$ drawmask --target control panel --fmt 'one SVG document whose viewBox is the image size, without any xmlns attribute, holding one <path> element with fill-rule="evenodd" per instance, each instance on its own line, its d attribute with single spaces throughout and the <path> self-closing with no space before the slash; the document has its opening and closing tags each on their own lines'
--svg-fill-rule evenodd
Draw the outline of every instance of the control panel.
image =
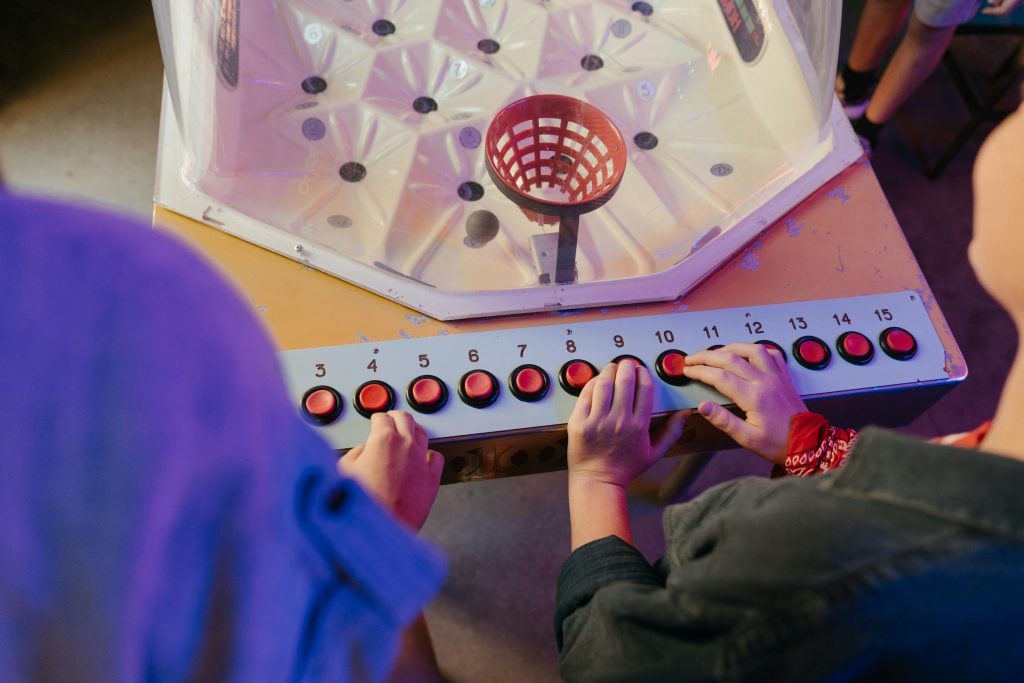
<svg viewBox="0 0 1024 683">
<path fill-rule="evenodd" d="M 682 375 L 686 354 L 735 341 L 768 344 L 784 352 L 796 389 L 806 397 L 852 394 L 950 382 L 945 352 L 921 299 L 914 291 L 879 295 L 633 317 L 625 310 L 609 312 L 609 318 L 574 323 L 572 316 L 561 316 L 551 325 L 293 350 L 280 353 L 289 390 L 297 407 L 337 450 L 349 449 L 367 438 L 371 414 L 392 409 L 410 410 L 430 436 L 433 445 L 555 428 L 567 422 L 581 388 L 606 363 L 630 356 L 650 369 L 655 378 L 655 414 L 696 407 L 702 400 L 727 401 L 710 387 L 688 380 Z"/>
</svg>

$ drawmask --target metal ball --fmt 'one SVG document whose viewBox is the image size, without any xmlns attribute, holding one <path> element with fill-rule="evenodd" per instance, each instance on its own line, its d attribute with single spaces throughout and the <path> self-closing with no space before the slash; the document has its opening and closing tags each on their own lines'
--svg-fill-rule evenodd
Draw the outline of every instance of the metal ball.
<svg viewBox="0 0 1024 683">
<path fill-rule="evenodd" d="M 489 211 L 485 210 L 477 210 L 470 214 L 467 218 L 465 223 L 467 236 L 476 243 L 481 244 L 491 241 L 498 233 L 500 224 L 496 215 Z"/>
</svg>

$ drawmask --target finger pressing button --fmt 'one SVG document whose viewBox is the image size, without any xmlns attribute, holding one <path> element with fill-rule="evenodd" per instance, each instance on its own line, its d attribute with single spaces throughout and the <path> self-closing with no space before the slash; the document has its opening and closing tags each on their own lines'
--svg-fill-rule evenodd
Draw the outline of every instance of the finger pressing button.
<svg viewBox="0 0 1024 683">
<path fill-rule="evenodd" d="M 682 351 L 674 349 L 663 351 L 658 357 L 655 364 L 655 368 L 658 375 L 662 380 L 671 385 L 680 386 L 687 384 L 690 380 L 685 377 L 684 370 L 686 366 L 686 354 Z"/>
<path fill-rule="evenodd" d="M 384 382 L 374 380 L 365 383 L 358 388 L 353 402 L 356 410 L 363 416 L 368 418 L 375 413 L 388 411 L 394 408 L 395 402 L 395 395 L 393 389 Z"/>
<path fill-rule="evenodd" d="M 773 341 L 769 340 L 759 340 L 754 343 L 779 351 L 784 362 L 788 363 L 788 359 L 787 355 L 784 350 L 780 345 Z"/>
</svg>

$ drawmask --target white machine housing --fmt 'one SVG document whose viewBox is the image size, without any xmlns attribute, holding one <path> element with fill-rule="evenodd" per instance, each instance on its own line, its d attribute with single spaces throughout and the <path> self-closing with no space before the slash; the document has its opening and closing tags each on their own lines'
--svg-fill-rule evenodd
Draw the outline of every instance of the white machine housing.
<svg viewBox="0 0 1024 683">
<path fill-rule="evenodd" d="M 798 0 L 666 0 L 649 2 L 570 0 L 195 0 L 154 0 L 166 69 L 156 201 L 163 206 L 444 320 L 545 310 L 671 299 L 693 288 L 744 245 L 862 154 L 832 91 L 837 52 L 840 4 Z M 558 227 L 533 223 L 494 187 L 486 171 L 481 138 L 495 112 L 517 98 L 538 93 L 565 94 L 590 102 L 610 116 L 629 145 L 625 175 L 614 199 L 581 220 L 575 283 L 543 285 L 549 244 Z M 497 216 L 497 234 L 467 233 L 467 218 L 480 210 Z"/>
</svg>

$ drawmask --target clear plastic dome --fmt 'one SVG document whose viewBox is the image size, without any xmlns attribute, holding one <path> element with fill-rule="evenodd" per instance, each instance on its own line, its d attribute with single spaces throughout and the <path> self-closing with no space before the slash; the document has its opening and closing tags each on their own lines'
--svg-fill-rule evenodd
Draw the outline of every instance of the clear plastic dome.
<svg viewBox="0 0 1024 683">
<path fill-rule="evenodd" d="M 861 154 L 831 94 L 838 42 L 839 4 L 799 0 L 669 0 L 648 2 L 571 0 L 302 0 L 196 1 L 191 4 L 155 0 L 173 116 L 165 118 L 163 177 L 158 200 L 176 210 L 443 319 L 672 298 L 696 285 L 741 246 Z M 626 144 L 625 168 L 614 198 L 579 219 L 571 277 L 555 277 L 559 223 L 532 218 L 498 190 L 487 170 L 485 135 L 494 116 L 514 100 L 537 94 L 565 95 L 596 106 L 616 126 Z M 595 174 L 584 151 L 567 151 L 572 168 Z"/>
</svg>

